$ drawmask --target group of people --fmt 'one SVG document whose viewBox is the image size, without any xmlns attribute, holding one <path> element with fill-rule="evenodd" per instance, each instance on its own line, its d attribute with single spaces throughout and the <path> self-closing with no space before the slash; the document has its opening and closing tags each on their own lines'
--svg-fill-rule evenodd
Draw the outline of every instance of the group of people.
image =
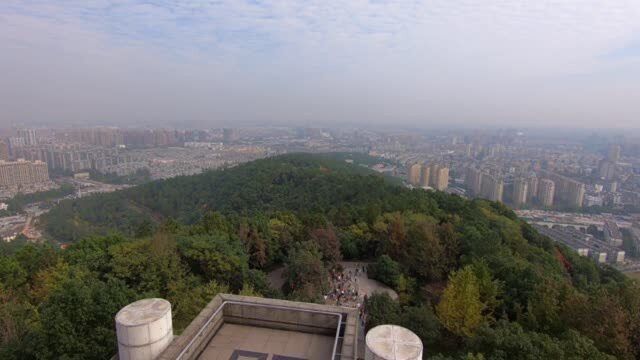
<svg viewBox="0 0 640 360">
<path fill-rule="evenodd" d="M 329 293 L 324 296 L 325 303 L 329 305 L 334 305 L 354 308 L 358 309 L 361 329 L 365 329 L 368 316 L 366 305 L 368 296 L 365 291 L 360 291 L 360 285 L 363 279 L 367 278 L 367 270 L 366 265 L 360 264 L 355 264 L 355 266 L 351 266 L 347 269 L 332 270 L 329 277 L 331 289 Z"/>
<path fill-rule="evenodd" d="M 359 276 L 366 274 L 366 266 L 362 265 L 356 265 L 356 267 L 346 270 L 332 270 L 330 273 L 330 283 L 331 291 L 324 296 L 325 302 L 327 304 L 356 308 L 360 308 L 363 303 L 362 295 L 359 291 Z"/>
</svg>

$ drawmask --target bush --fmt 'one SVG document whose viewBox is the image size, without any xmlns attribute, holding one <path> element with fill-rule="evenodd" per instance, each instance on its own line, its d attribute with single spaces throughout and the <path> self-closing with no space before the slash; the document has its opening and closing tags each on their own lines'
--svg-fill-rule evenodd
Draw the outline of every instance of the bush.
<svg viewBox="0 0 640 360">
<path fill-rule="evenodd" d="M 369 277 L 377 280 L 395 289 L 397 288 L 398 284 L 398 280 L 401 274 L 400 268 L 399 264 L 386 255 L 383 255 L 378 258 L 377 262 L 373 264 L 368 267 Z"/>
</svg>

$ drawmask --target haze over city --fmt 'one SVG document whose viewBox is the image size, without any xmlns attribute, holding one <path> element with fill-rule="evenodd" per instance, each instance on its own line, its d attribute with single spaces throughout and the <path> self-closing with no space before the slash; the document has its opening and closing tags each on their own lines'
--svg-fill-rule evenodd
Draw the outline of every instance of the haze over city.
<svg viewBox="0 0 640 360">
<path fill-rule="evenodd" d="M 640 1 L 485 1 L 481 3 L 470 1 L 285 1 L 274 3 L 259 1 L 192 1 L 178 4 L 171 1 L 39 1 L 5 0 L 0 3 L 0 64 L 3 74 L 0 96 L 0 125 L 134 125 L 182 126 L 221 125 L 313 125 L 366 124 L 426 127 L 446 125 L 469 126 L 539 126 L 640 128 L 640 22 Z"/>
</svg>

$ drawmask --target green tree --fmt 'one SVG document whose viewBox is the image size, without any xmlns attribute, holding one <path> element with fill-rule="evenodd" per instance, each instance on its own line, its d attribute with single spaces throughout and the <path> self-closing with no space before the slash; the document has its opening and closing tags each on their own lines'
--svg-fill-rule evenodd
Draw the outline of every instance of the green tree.
<svg viewBox="0 0 640 360">
<path fill-rule="evenodd" d="M 620 300 L 604 289 L 600 289 L 589 295 L 574 293 L 563 302 L 561 314 L 561 320 L 566 324 L 594 341 L 595 345 L 600 349 L 616 356 L 621 359 L 632 359 L 636 357 L 635 349 L 633 344 L 632 323 L 629 313 L 625 310 Z"/>
<path fill-rule="evenodd" d="M 117 348 L 114 330 L 114 313 L 134 299 L 134 293 L 126 287 L 122 281 L 111 280 L 106 283 L 78 272 L 62 283 L 59 287 L 40 308 L 41 318 L 41 327 L 39 333 L 39 345 L 33 349 L 36 358 L 91 359 L 103 359 L 105 355 L 114 354 Z"/>
<path fill-rule="evenodd" d="M 499 321 L 495 327 L 483 326 L 477 331 L 475 336 L 467 340 L 468 347 L 470 351 L 482 353 L 489 360 L 523 359 L 527 360 L 550 359 L 568 359 L 613 360 L 612 356 L 600 352 L 590 340 L 580 336 L 575 332 L 569 332 L 561 339 L 554 338 L 544 333 L 525 331 L 519 324 L 506 321 Z"/>
<path fill-rule="evenodd" d="M 16 259 L 12 257 L 0 256 L 0 290 L 8 291 L 8 289 L 17 289 L 21 286 L 25 284 L 27 280 L 27 273 Z"/>
<path fill-rule="evenodd" d="M 399 279 L 401 275 L 400 267 L 399 264 L 386 255 L 381 255 L 374 264 L 369 265 L 368 270 L 368 276 L 369 276 L 393 288 L 397 288 Z"/>
<path fill-rule="evenodd" d="M 399 316 L 399 324 L 404 327 L 414 332 L 422 341 L 427 348 L 432 348 L 439 345 L 441 333 L 441 327 L 439 322 L 431 307 L 427 305 L 418 306 L 406 307 L 401 310 Z"/>
<path fill-rule="evenodd" d="M 316 243 L 308 241 L 296 245 L 290 252 L 286 263 L 285 276 L 287 280 L 285 286 L 292 293 L 294 298 L 318 301 L 322 298 L 323 293 L 326 293 L 328 289 L 328 274 L 322 260 L 322 255 Z"/>
<path fill-rule="evenodd" d="M 451 260 L 447 258 L 445 246 L 440 239 L 433 219 L 425 219 L 412 224 L 409 231 L 409 246 L 408 265 L 411 271 L 418 277 L 426 281 L 441 280 L 449 272 Z"/>
<path fill-rule="evenodd" d="M 386 293 L 373 293 L 367 300 L 366 305 L 365 303 L 367 314 L 367 330 L 368 330 L 379 325 L 390 324 L 400 325 L 400 313 L 401 311 L 399 303 L 395 301 Z"/>
<path fill-rule="evenodd" d="M 477 260 L 472 263 L 471 268 L 477 279 L 477 282 L 480 294 L 480 300 L 484 305 L 484 309 L 483 314 L 490 320 L 493 316 L 495 311 L 501 303 L 500 297 L 502 293 L 503 284 L 498 280 L 494 279 L 489 267 L 485 261 L 481 260 Z"/>
<path fill-rule="evenodd" d="M 238 233 L 240 240 L 245 244 L 246 251 L 249 255 L 250 264 L 255 267 L 260 268 L 264 267 L 268 261 L 267 254 L 267 245 L 263 236 L 255 225 L 244 222 L 240 226 Z"/>
<path fill-rule="evenodd" d="M 239 240 L 224 233 L 215 232 L 207 235 L 179 236 L 177 241 L 181 257 L 186 261 L 192 273 L 203 276 L 206 282 L 214 280 L 222 284 L 226 284 L 230 286 L 231 290 L 236 291 L 242 288 L 245 274 L 248 269 L 248 258 Z"/>
<path fill-rule="evenodd" d="M 324 228 L 319 228 L 312 230 L 309 234 L 309 239 L 317 244 L 323 256 L 323 261 L 328 264 L 336 264 L 342 257 L 340 250 L 340 243 L 333 226 L 329 226 Z"/>
<path fill-rule="evenodd" d="M 449 277 L 449 281 L 441 300 L 437 307 L 437 315 L 444 327 L 456 335 L 464 337 L 470 337 L 474 335 L 475 331 L 487 321 L 487 317 L 483 315 L 486 305 L 481 301 L 478 280 L 471 267 L 468 266 L 455 272 Z"/>
<path fill-rule="evenodd" d="M 0 285 L 0 358 L 5 359 L 18 359 L 23 339 L 28 335 L 38 318 L 37 308 L 29 302 L 23 301 L 16 294 L 3 289 Z"/>
<path fill-rule="evenodd" d="M 169 283 L 167 297 L 170 301 L 172 305 L 173 326 L 178 333 L 185 328 L 216 295 L 220 293 L 230 293 L 229 287 L 218 283 L 214 280 L 204 284 L 199 284 L 192 278 L 188 279 L 192 281 L 180 281 Z"/>
</svg>

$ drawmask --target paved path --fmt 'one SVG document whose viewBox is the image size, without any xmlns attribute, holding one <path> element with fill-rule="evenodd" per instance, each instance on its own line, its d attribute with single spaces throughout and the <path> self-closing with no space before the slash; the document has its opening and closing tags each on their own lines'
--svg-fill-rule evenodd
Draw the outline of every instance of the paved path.
<svg viewBox="0 0 640 360">
<path fill-rule="evenodd" d="M 368 278 L 366 273 L 362 273 L 362 267 L 369 264 L 365 262 L 344 261 L 340 263 L 344 269 L 344 273 L 348 273 L 350 270 L 354 275 L 356 267 L 360 269 L 358 279 L 358 291 L 360 296 L 368 295 L 369 296 L 375 292 L 382 293 L 387 293 L 393 299 L 397 299 L 398 297 L 397 293 L 392 289 L 376 280 Z M 283 277 L 284 267 L 280 267 L 268 273 L 268 279 L 270 286 L 277 289 L 281 289 L 285 282 L 285 278 Z"/>
<path fill-rule="evenodd" d="M 267 278 L 270 286 L 275 289 L 281 289 L 285 282 L 284 273 L 285 267 L 281 266 L 270 272 L 269 273 Z"/>
<path fill-rule="evenodd" d="M 369 296 L 375 292 L 382 293 L 387 293 L 391 298 L 395 299 L 399 298 L 398 297 L 397 293 L 392 289 L 376 280 L 370 279 L 368 278 L 367 273 L 362 273 L 362 266 L 366 266 L 369 264 L 365 262 L 350 262 L 344 261 L 340 263 L 343 266 L 345 274 L 346 273 L 351 270 L 354 274 L 356 268 L 360 268 L 360 273 L 358 277 L 358 290 L 360 295 L 364 296 L 365 294 Z"/>
</svg>

